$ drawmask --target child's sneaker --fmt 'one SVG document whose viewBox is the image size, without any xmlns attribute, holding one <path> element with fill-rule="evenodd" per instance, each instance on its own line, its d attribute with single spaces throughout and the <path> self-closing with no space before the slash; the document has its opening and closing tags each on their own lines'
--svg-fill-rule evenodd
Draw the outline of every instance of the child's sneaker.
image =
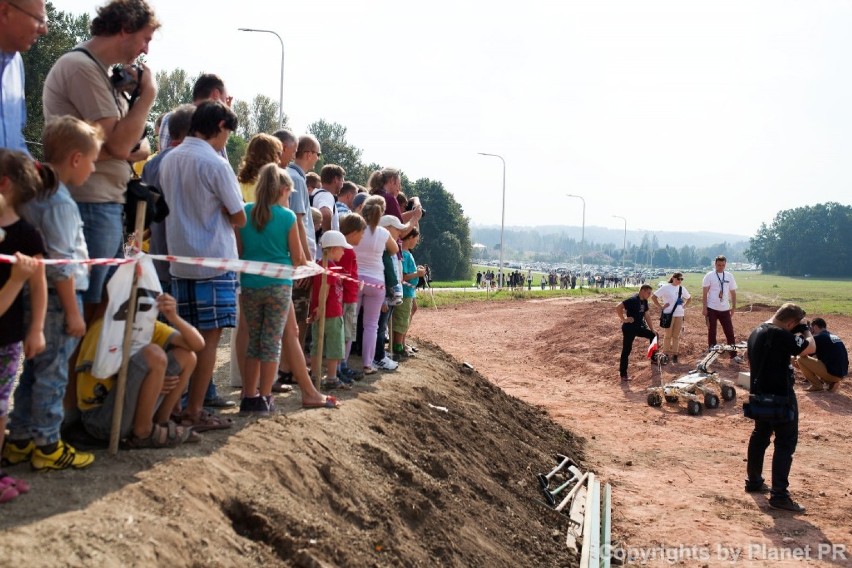
<svg viewBox="0 0 852 568">
<path fill-rule="evenodd" d="M 378 361 L 373 361 L 375 366 L 382 370 L 390 371 L 398 369 L 399 364 L 390 358 L 386 356 L 382 360 Z"/>
<path fill-rule="evenodd" d="M 239 416 L 266 416 L 270 414 L 269 402 L 264 396 L 257 396 L 255 397 L 243 397 L 241 400 L 239 412 Z"/>
<path fill-rule="evenodd" d="M 92 453 L 78 451 L 70 445 L 60 440 L 55 451 L 50 454 L 45 454 L 36 447 L 33 451 L 31 462 L 31 468 L 34 470 L 43 470 L 50 469 L 61 470 L 70 468 L 77 469 L 82 469 L 88 467 L 94 462 L 95 458 Z"/>
<path fill-rule="evenodd" d="M 35 450 L 35 445 L 32 440 L 28 441 L 27 445 L 22 448 L 15 443 L 7 440 L 3 447 L 2 454 L 2 466 L 6 467 L 29 461 L 30 461 L 34 450 Z"/>
</svg>

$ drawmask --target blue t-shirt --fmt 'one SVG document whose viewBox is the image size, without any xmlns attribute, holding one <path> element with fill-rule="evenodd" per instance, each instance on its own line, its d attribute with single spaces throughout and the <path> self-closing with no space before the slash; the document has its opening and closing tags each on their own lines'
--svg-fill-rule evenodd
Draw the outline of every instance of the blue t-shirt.
<svg viewBox="0 0 852 568">
<path fill-rule="evenodd" d="M 271 217 L 260 233 L 256 228 L 251 215 L 255 203 L 247 203 L 244 208 L 247 219 L 246 225 L 239 230 L 242 243 L 242 259 L 247 260 L 292 265 L 292 261 L 289 249 L 289 233 L 297 219 L 293 211 L 276 204 L 271 207 Z M 246 288 L 258 288 L 276 285 L 292 285 L 292 280 L 285 278 L 273 278 L 264 276 L 242 273 L 240 277 L 240 285 Z"/>
<path fill-rule="evenodd" d="M 838 336 L 831 334 L 828 330 L 824 330 L 814 336 L 816 347 L 815 357 L 824 363 L 826 369 L 831 375 L 843 378 L 848 372 L 848 354 L 845 346 Z"/>
<path fill-rule="evenodd" d="M 409 274 L 417 271 L 417 267 L 412 253 L 407 250 L 402 250 L 402 268 L 403 274 Z M 416 287 L 419 282 L 419 277 L 409 280 L 407 280 L 403 286 L 403 298 L 412 298 L 416 297 Z"/>
</svg>

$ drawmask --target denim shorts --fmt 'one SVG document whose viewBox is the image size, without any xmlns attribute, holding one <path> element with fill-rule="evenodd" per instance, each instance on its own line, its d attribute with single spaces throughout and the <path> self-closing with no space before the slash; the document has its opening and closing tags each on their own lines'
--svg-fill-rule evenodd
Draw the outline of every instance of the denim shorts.
<svg viewBox="0 0 852 568">
<path fill-rule="evenodd" d="M 213 278 L 200 280 L 177 278 L 172 278 L 172 288 L 173 294 L 177 301 L 179 315 L 189 323 L 200 330 L 207 330 L 236 327 L 237 317 L 237 298 L 238 280 L 235 272 L 228 272 Z"/>
<path fill-rule="evenodd" d="M 90 258 L 123 258 L 123 215 L 124 205 L 117 203 L 77 203 L 83 225 L 83 231 Z M 92 266 L 89 278 L 89 287 L 83 298 L 84 303 L 91 304 L 96 304 L 101 301 L 105 284 L 116 270 L 117 266 Z"/>
</svg>

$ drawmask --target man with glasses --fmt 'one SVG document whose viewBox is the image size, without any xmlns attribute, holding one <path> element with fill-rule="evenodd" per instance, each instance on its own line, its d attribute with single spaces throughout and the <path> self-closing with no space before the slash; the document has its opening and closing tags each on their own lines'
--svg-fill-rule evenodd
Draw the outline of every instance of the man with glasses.
<svg viewBox="0 0 852 568">
<path fill-rule="evenodd" d="M 28 152 L 23 132 L 26 121 L 26 115 L 24 69 L 21 53 L 29 50 L 41 36 L 47 33 L 48 25 L 44 0 L 0 0 L 0 147 Z"/>
<path fill-rule="evenodd" d="M 703 290 L 703 307 L 702 312 L 705 317 L 708 328 L 708 347 L 712 347 L 717 344 L 717 323 L 721 323 L 728 345 L 735 345 L 735 337 L 732 320 L 734 314 L 736 310 L 736 295 L 737 285 L 733 275 L 725 270 L 727 260 L 725 256 L 719 254 L 714 261 L 715 268 L 704 276 L 702 284 Z M 731 360 L 736 363 L 743 363 L 743 359 L 734 351 L 730 351 Z"/>
</svg>

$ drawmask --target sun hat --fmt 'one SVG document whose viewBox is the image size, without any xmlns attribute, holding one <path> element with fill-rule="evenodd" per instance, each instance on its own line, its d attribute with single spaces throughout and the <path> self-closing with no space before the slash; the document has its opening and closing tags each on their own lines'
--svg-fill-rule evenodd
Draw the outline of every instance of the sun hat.
<svg viewBox="0 0 852 568">
<path fill-rule="evenodd" d="M 379 222 L 379 226 L 387 228 L 388 227 L 394 228 L 398 230 L 402 230 L 406 228 L 406 225 L 401 222 L 396 216 L 392 215 L 385 215 L 381 217 Z"/>
<path fill-rule="evenodd" d="M 330 230 L 323 233 L 320 239 L 320 244 L 323 249 L 333 247 L 342 247 L 346 249 L 352 249 L 353 247 L 346 240 L 345 236 L 339 231 Z"/>
</svg>

